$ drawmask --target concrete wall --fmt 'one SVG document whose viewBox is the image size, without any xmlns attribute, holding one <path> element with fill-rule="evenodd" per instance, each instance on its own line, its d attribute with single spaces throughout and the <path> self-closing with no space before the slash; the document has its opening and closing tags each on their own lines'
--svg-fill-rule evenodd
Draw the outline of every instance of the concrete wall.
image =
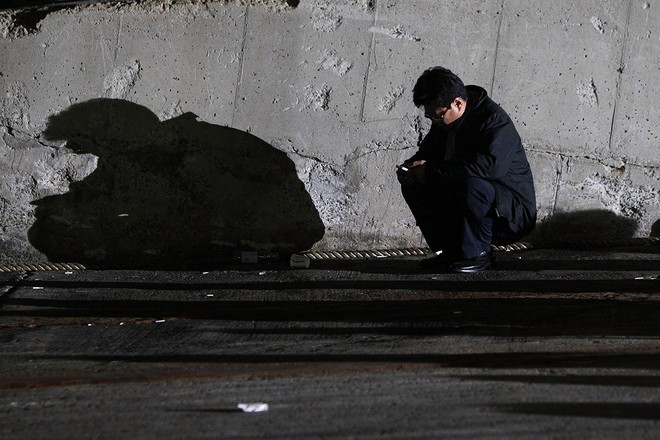
<svg viewBox="0 0 660 440">
<path fill-rule="evenodd" d="M 523 137 L 536 179 L 540 219 L 546 223 L 567 213 L 602 214 L 603 223 L 580 232 L 648 236 L 660 215 L 660 128 L 660 3 L 654 0 L 569 1 L 513 0 L 302 0 L 298 2 L 271 0 L 216 2 L 168 0 L 128 4 L 86 6 L 25 15 L 10 11 L 0 13 L 0 208 L 1 262 L 65 259 L 100 263 L 145 258 L 170 262 L 196 255 L 209 262 L 239 245 L 268 249 L 380 248 L 425 245 L 402 199 L 393 173 L 395 165 L 412 154 L 429 125 L 411 102 L 412 86 L 423 69 L 437 64 L 449 67 L 467 82 L 482 85 L 510 113 Z M 273 186 L 287 188 L 279 195 L 269 194 Z M 275 170 L 295 175 L 277 180 Z M 118 219 L 134 219 L 130 225 L 116 225 Z M 120 246 L 115 244 L 125 235 L 131 238 Z M 575 231 L 574 221 L 563 232 Z"/>
</svg>

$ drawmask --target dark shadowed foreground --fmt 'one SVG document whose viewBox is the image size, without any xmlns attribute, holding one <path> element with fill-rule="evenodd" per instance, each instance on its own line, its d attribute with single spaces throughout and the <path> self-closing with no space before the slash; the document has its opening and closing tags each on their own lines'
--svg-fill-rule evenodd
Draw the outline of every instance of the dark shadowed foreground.
<svg viewBox="0 0 660 440">
<path fill-rule="evenodd" d="M 375 438 L 657 439 L 660 434 L 660 254 L 651 247 L 638 252 L 527 251 L 500 255 L 494 270 L 473 276 L 417 272 L 414 260 L 377 260 L 342 262 L 313 262 L 309 270 L 294 271 L 280 265 L 238 266 L 230 270 L 201 272 L 95 271 L 4 273 L 0 333 L 0 427 L 3 438 L 240 438 L 244 439 Z M 268 411 L 247 414 L 238 404 L 266 403 Z"/>
</svg>

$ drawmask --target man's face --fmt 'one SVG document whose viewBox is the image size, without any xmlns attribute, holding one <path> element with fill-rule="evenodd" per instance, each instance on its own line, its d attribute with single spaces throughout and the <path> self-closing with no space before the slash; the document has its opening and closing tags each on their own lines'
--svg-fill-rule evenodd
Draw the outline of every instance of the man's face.
<svg viewBox="0 0 660 440">
<path fill-rule="evenodd" d="M 438 107 L 424 106 L 425 116 L 430 119 L 433 124 L 443 124 L 448 125 L 460 118 L 464 114 L 466 101 L 461 98 L 457 97 L 452 102 L 449 107 Z"/>
</svg>

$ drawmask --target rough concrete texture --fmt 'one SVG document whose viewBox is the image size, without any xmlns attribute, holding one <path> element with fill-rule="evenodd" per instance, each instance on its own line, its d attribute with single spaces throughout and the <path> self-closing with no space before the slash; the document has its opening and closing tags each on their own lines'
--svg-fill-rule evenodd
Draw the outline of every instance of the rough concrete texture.
<svg viewBox="0 0 660 440">
<path fill-rule="evenodd" d="M 646 237 L 660 216 L 657 99 L 660 3 L 625 0 L 570 2 L 519 1 L 344 0 L 258 1 L 152 0 L 143 2 L 103 4 L 44 10 L 0 12 L 0 145 L 2 176 L 0 192 L 0 255 L 3 262 L 60 258 L 84 259 L 74 244 L 81 230 L 98 237 L 98 247 L 86 246 L 87 255 L 103 256 L 152 255 L 154 261 L 186 257 L 207 245 L 202 256 L 212 260 L 224 256 L 212 243 L 238 243 L 264 250 L 312 246 L 317 249 L 411 246 L 424 244 L 401 198 L 393 167 L 412 154 L 429 125 L 410 101 L 414 80 L 427 67 L 440 64 L 451 68 L 467 82 L 483 85 L 515 120 L 526 145 L 536 178 L 540 219 L 547 224 L 556 216 L 591 217 L 594 211 L 634 225 L 609 229 Z M 141 197 L 125 199 L 131 191 L 109 190 L 117 205 L 150 205 L 144 211 L 163 203 L 173 212 L 215 210 L 198 223 L 192 215 L 134 224 L 122 254 L 111 250 L 106 211 L 69 210 L 66 218 L 73 234 L 52 239 L 48 246 L 27 237 L 39 222 L 62 222 L 53 212 L 35 216 L 35 204 L 52 195 L 69 201 L 88 179 L 105 188 L 122 174 L 141 167 L 166 149 L 171 160 L 189 160 L 196 155 L 204 167 L 190 169 L 190 162 L 174 162 L 148 178 L 139 173 L 131 183 Z M 187 115 L 188 130 L 196 124 L 221 137 L 204 139 L 202 146 L 180 144 L 200 140 L 170 132 L 168 139 L 130 140 L 141 148 L 137 158 L 121 152 L 128 138 L 105 137 L 102 150 L 111 153 L 114 173 L 104 167 L 109 159 L 77 145 L 71 137 L 46 138 L 47 122 L 66 113 L 73 104 L 86 105 L 100 97 L 135 104 L 164 124 Z M 270 168 L 269 159 L 254 157 L 239 166 L 241 190 L 222 180 L 226 169 L 213 161 L 231 155 L 231 127 L 278 158 L 277 150 L 286 154 L 306 190 L 318 214 L 306 212 L 297 224 L 304 239 L 285 236 L 291 215 L 254 220 L 259 214 L 287 211 L 296 200 L 265 200 L 257 215 L 243 196 L 246 188 L 266 188 L 252 180 L 250 167 Z M 207 228 L 206 220 L 217 215 L 234 224 L 252 225 L 252 231 L 272 225 L 250 238 L 235 236 L 235 228 L 216 225 L 209 234 L 186 233 L 161 245 L 171 251 L 154 250 L 154 238 Z M 115 118 L 105 116 L 107 133 L 124 129 Z M 225 202 L 208 205 L 217 192 L 235 193 L 233 197 L 218 195 Z M 177 251 L 187 238 L 197 243 Z M 90 206 L 108 207 L 96 198 Z M 207 167 L 214 162 L 219 168 L 215 174 Z M 317 233 L 319 216 L 325 232 Z M 52 250 L 73 246 L 63 254 Z"/>
</svg>

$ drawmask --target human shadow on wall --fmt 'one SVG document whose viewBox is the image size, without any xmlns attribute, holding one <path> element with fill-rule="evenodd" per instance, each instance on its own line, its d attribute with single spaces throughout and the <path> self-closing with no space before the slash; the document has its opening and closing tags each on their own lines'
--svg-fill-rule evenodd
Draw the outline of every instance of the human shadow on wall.
<svg viewBox="0 0 660 440">
<path fill-rule="evenodd" d="M 580 211 L 557 213 L 539 222 L 528 238 L 531 242 L 551 246 L 574 248 L 590 248 L 602 246 L 606 248 L 608 244 L 624 243 L 633 237 L 638 228 L 638 223 L 634 220 L 604 209 L 592 209 Z"/>
<path fill-rule="evenodd" d="M 73 261 L 91 265 L 118 267 L 182 267 L 218 265 L 232 260 L 239 246 L 282 256 L 309 248 L 324 236 L 324 226 L 310 196 L 297 176 L 294 163 L 285 154 L 257 137 L 239 130 L 198 121 L 196 115 L 188 113 L 163 122 L 147 108 L 127 101 L 100 98 L 73 105 L 62 112 L 49 118 L 44 137 L 49 140 L 65 140 L 69 149 L 79 154 L 92 154 L 98 157 L 96 170 L 80 181 L 71 183 L 68 193 L 45 197 L 34 202 L 36 221 L 28 232 L 29 241 L 51 261 Z"/>
<path fill-rule="evenodd" d="M 659 218 L 652 226 L 650 236 L 653 237 L 660 237 L 660 220 Z"/>
<path fill-rule="evenodd" d="M 519 242 L 531 244 L 531 251 L 542 251 L 530 257 L 520 258 L 520 252 L 498 252 L 493 268 L 499 270 L 651 270 L 657 267 L 657 260 L 623 260 L 618 257 L 588 256 L 591 251 L 608 249 L 629 252 L 654 252 L 652 248 L 632 239 L 638 228 L 637 221 L 604 209 L 587 210 L 557 213 L 539 222 L 529 236 L 522 238 Z M 358 270 L 367 273 L 420 273 L 417 261 L 409 260 L 372 259 L 359 262 Z M 529 289 L 529 281 L 506 283 L 508 289 Z M 340 267 L 342 261 L 322 263 L 324 267 Z M 544 250 L 569 250 L 577 252 L 542 252 Z M 437 269 L 428 269 L 432 272 Z"/>
</svg>

